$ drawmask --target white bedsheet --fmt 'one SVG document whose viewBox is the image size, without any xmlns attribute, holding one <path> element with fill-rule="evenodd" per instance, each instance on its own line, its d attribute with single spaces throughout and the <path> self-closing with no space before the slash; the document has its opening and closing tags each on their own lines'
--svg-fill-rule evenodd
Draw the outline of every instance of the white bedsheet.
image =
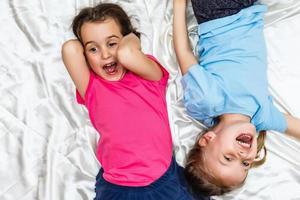
<svg viewBox="0 0 300 200">
<path fill-rule="evenodd" d="M 73 37 L 70 27 L 71 20 L 81 7 L 96 5 L 100 1 L 94 0 L 0 0 L 0 133 L 0 200 L 7 200 L 85 200 L 94 198 L 94 180 L 100 166 L 96 159 L 94 151 L 98 137 L 89 120 L 86 110 L 75 102 L 74 86 L 63 65 L 60 53 L 61 46 L 64 41 Z M 120 3 L 131 16 L 142 35 L 143 50 L 157 57 L 168 70 L 170 75 L 167 97 L 170 120 L 177 162 L 183 164 L 186 153 L 193 143 L 198 132 L 202 129 L 201 125 L 187 116 L 182 103 L 180 78 L 172 44 L 172 0 L 113 0 L 109 2 Z M 268 51 L 270 89 L 279 108 L 300 118 L 300 56 L 300 0 L 263 0 L 270 7 L 266 17 L 265 33 Z M 245 185 L 232 193 L 215 199 L 292 200 L 300 199 L 300 142 L 280 134 L 270 132 L 267 139 L 268 159 L 265 165 L 250 172 Z M 196 22 L 189 6 L 188 23 L 192 44 L 196 45 Z"/>
</svg>

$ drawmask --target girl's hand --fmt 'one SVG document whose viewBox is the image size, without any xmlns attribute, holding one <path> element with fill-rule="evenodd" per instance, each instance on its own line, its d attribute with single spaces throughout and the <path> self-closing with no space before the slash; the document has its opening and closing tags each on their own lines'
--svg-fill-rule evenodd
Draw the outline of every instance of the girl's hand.
<svg viewBox="0 0 300 200">
<path fill-rule="evenodd" d="M 119 49 L 117 50 L 122 50 L 124 48 L 132 48 L 136 49 L 141 50 L 141 44 L 140 39 L 133 33 L 131 33 L 123 37 L 119 46 Z"/>
<path fill-rule="evenodd" d="M 117 51 L 117 58 L 119 63 L 124 67 L 143 78 L 149 80 L 160 80 L 162 76 L 162 71 L 158 65 L 157 63 L 150 59 L 142 52 L 141 48 L 141 44 L 140 40 L 134 33 L 130 33 L 122 38 Z"/>
</svg>

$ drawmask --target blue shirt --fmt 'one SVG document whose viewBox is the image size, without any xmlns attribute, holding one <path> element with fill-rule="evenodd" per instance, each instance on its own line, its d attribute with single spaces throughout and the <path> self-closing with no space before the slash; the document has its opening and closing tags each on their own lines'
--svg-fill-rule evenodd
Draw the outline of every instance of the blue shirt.
<svg viewBox="0 0 300 200">
<path fill-rule="evenodd" d="M 272 98 L 269 94 L 267 80 L 267 63 L 266 48 L 263 31 L 263 15 L 267 8 L 263 5 L 255 5 L 242 10 L 237 14 L 213 20 L 200 24 L 198 28 L 199 40 L 197 45 L 200 58 L 199 64 L 191 66 L 188 72 L 183 77 L 182 82 L 184 90 L 184 103 L 187 109 L 188 114 L 194 118 L 203 122 L 206 126 L 211 127 L 216 123 L 216 117 L 226 113 L 237 113 L 246 115 L 251 117 L 251 121 L 256 127 L 257 131 L 264 130 L 275 130 L 283 133 L 287 128 L 287 123 L 283 114 L 272 104 Z"/>
</svg>

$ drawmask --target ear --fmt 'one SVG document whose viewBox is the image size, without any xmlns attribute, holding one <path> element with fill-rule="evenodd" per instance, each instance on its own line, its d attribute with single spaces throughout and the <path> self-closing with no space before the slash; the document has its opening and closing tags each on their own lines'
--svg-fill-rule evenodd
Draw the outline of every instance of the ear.
<svg viewBox="0 0 300 200">
<path fill-rule="evenodd" d="M 198 144 L 200 147 L 204 147 L 205 146 L 210 142 L 215 139 L 216 135 L 215 132 L 211 131 L 207 131 L 209 132 L 204 133 L 200 138 L 198 142 Z"/>
</svg>

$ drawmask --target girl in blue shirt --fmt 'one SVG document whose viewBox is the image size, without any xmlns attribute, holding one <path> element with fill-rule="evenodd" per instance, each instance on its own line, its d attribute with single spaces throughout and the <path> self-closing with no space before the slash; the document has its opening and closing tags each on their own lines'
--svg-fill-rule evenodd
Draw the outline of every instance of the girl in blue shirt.
<svg viewBox="0 0 300 200">
<path fill-rule="evenodd" d="M 263 159 L 259 160 L 259 153 L 264 147 L 265 130 L 272 130 L 283 132 L 300 139 L 300 120 L 282 113 L 273 105 L 272 98 L 268 92 L 267 75 L 267 61 L 266 48 L 263 31 L 263 17 L 267 6 L 255 4 L 255 0 L 221 0 L 192 0 L 193 9 L 199 25 L 198 30 L 199 40 L 197 45 L 199 60 L 194 55 L 189 44 L 186 26 L 185 12 L 186 8 L 186 0 L 174 0 L 174 43 L 176 55 L 183 75 L 182 82 L 184 90 L 184 103 L 189 115 L 205 124 L 209 128 L 199 138 L 189 153 L 185 170 L 185 174 L 193 191 L 208 195 L 220 195 L 242 185 L 250 168 L 262 164 L 265 159 L 265 153 Z M 258 131 L 259 137 L 255 138 Z"/>
</svg>

